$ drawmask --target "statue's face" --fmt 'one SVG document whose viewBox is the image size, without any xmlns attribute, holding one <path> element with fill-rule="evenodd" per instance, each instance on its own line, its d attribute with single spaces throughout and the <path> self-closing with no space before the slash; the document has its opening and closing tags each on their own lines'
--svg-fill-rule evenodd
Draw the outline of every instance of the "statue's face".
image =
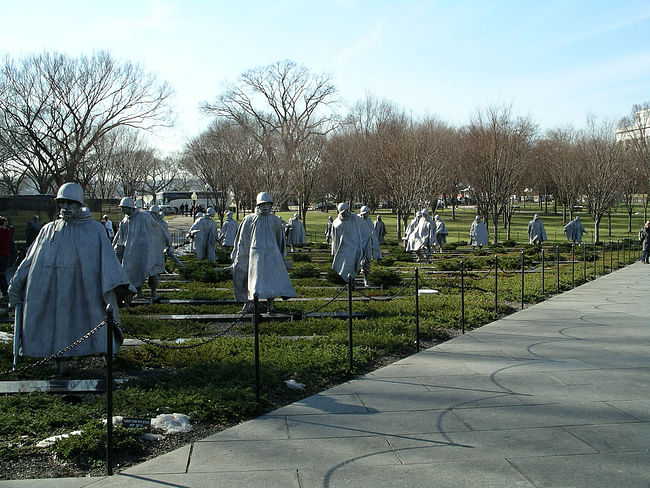
<svg viewBox="0 0 650 488">
<path fill-rule="evenodd" d="M 129 217 L 134 213 L 135 209 L 131 207 L 120 207 L 120 208 L 123 213 L 124 214 Z"/>
<path fill-rule="evenodd" d="M 339 214 L 339 217 L 343 220 L 345 220 L 349 219 L 350 214 L 350 210 L 348 209 L 345 210 Z"/>
<path fill-rule="evenodd" d="M 269 215 L 271 211 L 272 205 L 271 203 L 265 203 L 260 203 L 258 206 L 261 214 L 264 215 Z"/>
<path fill-rule="evenodd" d="M 61 199 L 56 201 L 59 205 L 60 211 L 60 217 L 66 221 L 80 218 L 81 212 L 81 204 L 75 201 L 65 199 Z"/>
</svg>

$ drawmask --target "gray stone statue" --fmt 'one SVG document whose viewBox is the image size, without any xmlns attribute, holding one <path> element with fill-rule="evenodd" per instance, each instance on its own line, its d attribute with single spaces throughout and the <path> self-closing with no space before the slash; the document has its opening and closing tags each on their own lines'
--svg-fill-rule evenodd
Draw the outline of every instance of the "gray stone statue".
<svg viewBox="0 0 650 488">
<path fill-rule="evenodd" d="M 444 223 L 438 214 L 434 216 L 435 230 L 435 243 L 439 248 L 441 253 L 443 252 L 443 248 L 446 243 L 448 232 Z"/>
<path fill-rule="evenodd" d="M 226 213 L 226 218 L 220 230 L 218 238 L 219 241 L 222 246 L 231 248 L 233 247 L 238 227 L 238 222 L 232 218 L 233 212 L 228 210 Z"/>
<path fill-rule="evenodd" d="M 304 226 L 302 222 L 298 213 L 295 213 L 292 218 L 289 219 L 286 229 L 287 241 L 287 245 L 290 246 L 292 252 L 296 251 L 295 250 L 295 246 L 302 245 L 306 244 L 306 234 Z"/>
<path fill-rule="evenodd" d="M 369 279 L 370 265 L 373 259 L 381 260 L 382 256 L 379 241 L 375 233 L 374 226 L 370 217 L 370 208 L 366 206 L 362 206 L 359 215 L 361 219 L 367 226 L 371 236 L 367 254 L 367 259 L 364 260 L 361 271 L 362 271 L 365 287 L 370 285 Z"/>
<path fill-rule="evenodd" d="M 384 244 L 386 233 L 386 227 L 381 217 L 381 215 L 377 215 L 376 219 L 374 223 L 374 227 L 375 233 L 379 242 L 379 244 Z"/>
<path fill-rule="evenodd" d="M 420 212 L 421 218 L 427 221 L 429 230 L 429 234 L 427 244 L 427 253 L 428 251 L 427 259 L 427 263 L 431 262 L 430 261 L 430 255 L 435 252 L 434 246 L 436 245 L 436 233 L 437 229 L 435 220 L 430 216 L 427 208 L 423 208 Z"/>
<path fill-rule="evenodd" d="M 408 252 L 412 252 L 416 254 L 416 262 L 421 262 L 423 261 L 430 262 L 430 240 L 432 232 L 431 225 L 421 211 L 417 211 L 414 218 L 407 227 L 405 232 L 406 250 Z"/>
<path fill-rule="evenodd" d="M 120 202 L 119 206 L 123 213 L 124 217 L 113 240 L 113 247 L 130 281 L 138 291 L 138 298 L 143 298 L 142 287 L 147 279 L 154 295 L 159 279 L 156 269 L 156 250 L 153 244 L 153 233 L 154 219 L 149 212 L 137 209 L 131 197 L 124 197 Z"/>
<path fill-rule="evenodd" d="M 582 224 L 580 220 L 580 216 L 576 216 L 574 219 L 564 226 L 564 232 L 568 240 L 573 241 L 571 242 L 581 244 L 582 239 L 582 235 L 587 233 Z"/>
<path fill-rule="evenodd" d="M 148 278 L 149 283 L 155 282 L 155 286 L 151 290 L 151 299 L 154 303 L 158 301 L 157 289 L 160 279 L 160 274 L 165 273 L 165 255 L 169 253 L 170 257 L 173 253 L 173 249 L 170 235 L 167 224 L 160 214 L 160 209 L 158 205 L 153 205 L 149 210 L 153 218 L 155 223 L 152 227 L 152 233 L 153 245 L 155 253 L 155 260 L 154 275 Z"/>
<path fill-rule="evenodd" d="M 470 243 L 473 248 L 477 247 L 481 248 L 488 245 L 488 231 L 486 226 L 481 217 L 477 215 L 471 225 L 469 234 L 470 238 Z"/>
<path fill-rule="evenodd" d="M 371 234 L 367 225 L 362 221 L 360 217 L 352 213 L 347 203 L 344 202 L 337 205 L 338 215 L 334 220 L 332 228 L 332 236 L 331 253 L 333 257 L 332 268 L 347 282 L 355 277 L 363 267 L 367 259 L 370 252 L 369 248 L 371 245 Z"/>
<path fill-rule="evenodd" d="M 234 290 L 236 300 L 245 304 L 241 312 L 248 312 L 256 294 L 260 300 L 267 299 L 267 311 L 273 311 L 273 298 L 278 297 L 288 298 L 297 296 L 291 282 L 285 265 L 285 238 L 280 218 L 275 215 L 271 214 L 272 199 L 268 192 L 261 192 L 257 194 L 255 212 L 246 216 L 240 223 L 231 255 Z"/>
<path fill-rule="evenodd" d="M 326 243 L 329 244 L 331 240 L 332 232 L 333 220 L 331 216 L 328 216 L 328 219 L 326 225 L 325 235 Z"/>
<path fill-rule="evenodd" d="M 197 260 L 207 260 L 211 262 L 216 262 L 216 246 L 218 238 L 216 224 L 212 218 L 216 211 L 211 206 L 206 210 L 206 214 L 201 214 L 194 222 L 190 228 L 188 234 L 192 237 L 194 245 L 194 250 Z"/>
<path fill-rule="evenodd" d="M 533 220 L 531 220 L 528 224 L 527 230 L 529 239 L 529 243 L 533 245 L 541 245 L 543 241 L 547 240 L 547 237 L 543 223 L 540 218 L 538 214 L 534 214 Z"/>
<path fill-rule="evenodd" d="M 130 284 L 128 277 L 115 255 L 102 224 L 93 220 L 89 213 L 82 212 L 83 192 L 81 186 L 75 183 L 65 183 L 58 191 L 56 201 L 60 209 L 59 218 L 43 226 L 28 250 L 25 258 L 17 268 L 9 288 L 10 303 L 16 307 L 16 323 L 21 355 L 36 357 L 48 357 L 70 345 L 104 321 L 106 305 L 110 303 L 113 307 L 115 320 L 119 322 L 117 295 L 136 291 Z M 83 356 L 106 352 L 106 331 L 102 329 L 63 355 L 66 356 Z M 116 331 L 117 336 L 113 336 L 113 351 L 117 351 L 121 341 L 121 331 Z"/>
</svg>

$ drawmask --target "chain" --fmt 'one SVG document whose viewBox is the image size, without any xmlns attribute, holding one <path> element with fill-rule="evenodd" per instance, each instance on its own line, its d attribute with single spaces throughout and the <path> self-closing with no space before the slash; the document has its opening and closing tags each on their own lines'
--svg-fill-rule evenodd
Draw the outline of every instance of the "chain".
<svg viewBox="0 0 650 488">
<path fill-rule="evenodd" d="M 243 321 L 243 317 L 241 317 L 227 325 L 225 329 L 219 333 L 205 338 L 197 343 L 182 345 L 174 345 L 166 343 L 157 342 L 153 340 L 139 336 L 133 332 L 123 329 L 124 332 L 146 344 L 164 349 L 173 350 L 186 350 L 200 347 L 212 342 L 223 336 L 237 325 Z"/>
<path fill-rule="evenodd" d="M 484 279 L 488 277 L 494 269 L 494 261 L 493 261 L 489 270 L 483 273 L 483 272 L 480 273 L 484 275 L 483 276 L 479 278 L 471 278 L 475 280 L 475 281 L 479 281 Z"/>
<path fill-rule="evenodd" d="M 499 266 L 500 271 L 505 275 L 503 276 L 509 277 L 516 276 L 520 274 L 520 272 L 511 272 L 507 271 L 500 267 Z"/>
<path fill-rule="evenodd" d="M 402 295 L 402 293 L 405 289 L 410 288 L 415 279 L 414 275 L 409 281 L 409 282 L 401 286 L 395 294 L 389 296 L 378 298 L 380 297 L 374 297 L 370 295 L 365 294 L 362 290 L 358 290 L 361 295 L 371 300 L 380 301 L 389 301 L 394 299 Z"/>
<path fill-rule="evenodd" d="M 311 311 L 303 313 L 303 315 L 310 314 L 318 312 L 335 301 L 346 289 L 345 285 L 339 289 L 339 290 L 333 298 L 324 304 L 316 308 Z"/>
<path fill-rule="evenodd" d="M 0 372 L 0 376 L 24 371 L 35 368 L 43 364 L 63 355 L 67 352 L 76 347 L 96 333 L 101 328 L 107 323 L 104 319 L 102 322 L 71 344 L 48 357 L 42 359 L 30 365 L 24 366 L 15 370 L 11 370 Z M 115 323 L 115 326 L 119 327 L 119 324 Z"/>
</svg>

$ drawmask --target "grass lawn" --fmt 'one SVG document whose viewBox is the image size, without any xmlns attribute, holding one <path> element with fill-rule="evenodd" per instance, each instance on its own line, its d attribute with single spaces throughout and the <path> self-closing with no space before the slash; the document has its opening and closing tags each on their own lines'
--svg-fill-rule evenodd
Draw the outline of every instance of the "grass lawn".
<svg viewBox="0 0 650 488">
<path fill-rule="evenodd" d="M 537 212 L 544 224 L 547 234 L 550 243 L 561 243 L 567 241 L 562 229 L 566 223 L 562 219 L 561 207 L 556 216 L 552 212 L 552 206 L 549 205 L 549 213 L 545 214 L 535 203 L 528 203 L 525 208 L 521 207 L 513 217 L 511 227 L 511 239 L 519 243 L 527 242 L 527 224 Z M 609 232 L 607 215 L 602 220 L 600 226 L 600 240 L 605 241 L 636 237 L 637 232 L 644 226 L 643 210 L 639 204 L 637 215 L 633 215 L 632 222 L 632 233 L 627 233 L 628 216 L 624 207 L 620 205 L 612 214 L 611 236 Z M 462 207 L 456 209 L 454 220 L 450 208 L 440 209 L 436 212 L 445 223 L 449 233 L 447 242 L 467 242 L 469 238 L 469 229 L 476 215 L 475 207 Z M 317 211 L 309 211 L 306 226 L 308 241 L 313 242 L 324 242 L 324 234 L 328 215 L 336 218 L 337 212 L 332 210 L 328 213 Z M 391 242 L 398 242 L 396 219 L 396 214 L 382 211 L 371 215 L 374 223 L 377 214 L 381 215 L 387 230 L 386 239 Z M 579 215 L 585 229 L 588 233 L 583 238 L 585 242 L 593 242 L 594 228 L 594 221 L 586 211 L 581 211 L 573 214 Z M 499 242 L 506 241 L 507 231 L 500 224 L 499 231 Z M 295 211 L 276 213 L 286 221 L 294 215 Z M 488 230 L 492 243 L 492 223 Z"/>
</svg>

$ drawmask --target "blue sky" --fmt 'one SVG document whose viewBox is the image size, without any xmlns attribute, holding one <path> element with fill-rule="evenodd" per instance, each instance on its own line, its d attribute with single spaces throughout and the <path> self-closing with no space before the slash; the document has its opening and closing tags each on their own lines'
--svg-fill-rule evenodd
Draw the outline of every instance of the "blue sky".
<svg viewBox="0 0 650 488">
<path fill-rule="evenodd" d="M 650 101 L 650 2 L 646 0 L 590 1 L 558 0 L 483 1 L 335 0 L 322 1 L 278 0 L 243 1 L 191 0 L 1 0 L 0 54 L 16 57 L 48 50 L 76 56 L 105 48 L 117 59 L 138 62 L 173 86 L 176 93 L 173 102 L 178 115 L 176 127 L 158 133 L 151 141 L 164 152 L 181 150 L 185 141 L 199 134 L 209 121 L 197 109 L 202 101 L 211 101 L 244 71 L 288 58 L 316 73 L 330 73 L 339 92 L 342 114 L 346 107 L 370 94 L 390 100 L 414 116 L 434 116 L 453 125 L 466 124 L 477 110 L 495 104 L 511 104 L 515 114 L 530 116 L 542 129 L 571 125 L 580 128 L 589 114 L 614 121 L 629 113 L 633 104 Z"/>
</svg>

